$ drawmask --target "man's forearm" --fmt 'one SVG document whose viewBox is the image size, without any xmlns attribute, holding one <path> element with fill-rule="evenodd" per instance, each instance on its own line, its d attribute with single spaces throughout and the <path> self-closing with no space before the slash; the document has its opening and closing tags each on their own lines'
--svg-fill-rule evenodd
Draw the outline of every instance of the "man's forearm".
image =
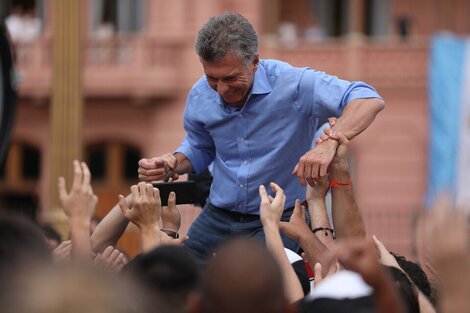
<svg viewBox="0 0 470 313">
<path fill-rule="evenodd" d="M 343 133 L 348 139 L 351 139 L 363 131 L 372 123 L 376 116 L 385 106 L 385 104 L 383 100 L 376 98 L 371 98 L 369 99 L 356 99 L 349 102 L 346 106 L 341 116 L 337 119 L 335 124 L 331 129 L 337 132 Z"/>
<path fill-rule="evenodd" d="M 97 226 L 91 237 L 91 243 L 93 252 L 101 252 L 108 246 L 115 246 L 117 242 L 124 232 L 129 222 L 126 217 L 123 216 L 121 209 L 117 203 Z M 132 207 L 131 195 L 127 195 L 126 200 L 128 207 Z"/>
<path fill-rule="evenodd" d="M 70 219 L 71 236 L 72 246 L 72 257 L 77 260 L 84 260 L 82 261 L 91 260 L 92 255 L 91 248 L 89 232 L 90 230 L 90 220 L 82 220 Z"/>
<path fill-rule="evenodd" d="M 265 234 L 266 240 L 266 245 L 273 255 L 277 261 L 281 269 L 285 285 L 286 293 L 289 303 L 293 303 L 302 299 L 303 295 L 302 287 L 298 278 L 292 266 L 289 261 L 285 251 L 283 243 L 278 228 L 266 226 L 264 224 L 263 229 Z"/>
<path fill-rule="evenodd" d="M 193 168 L 191 163 L 187 157 L 182 153 L 177 152 L 174 154 L 176 158 L 176 167 L 174 170 L 177 174 L 182 175 L 180 174 L 185 174 L 193 172 Z"/>
<path fill-rule="evenodd" d="M 357 236 L 360 237 L 365 237 L 365 227 L 354 196 L 352 184 L 350 185 L 344 185 L 332 188 L 332 202 L 333 222 L 335 229 L 336 237 L 340 239 Z M 346 182 L 350 180 L 349 166 L 347 160 L 343 159 L 341 160 L 334 160 L 330 166 L 330 178 L 338 182 Z"/>
<path fill-rule="evenodd" d="M 327 273 L 329 268 L 329 264 L 327 264 L 329 250 L 314 234 L 310 232 L 311 233 L 305 233 L 300 239 L 299 243 L 306 255 L 308 262 L 312 268 L 316 263 L 320 263 L 322 266 L 322 273 L 324 278 Z"/>
</svg>

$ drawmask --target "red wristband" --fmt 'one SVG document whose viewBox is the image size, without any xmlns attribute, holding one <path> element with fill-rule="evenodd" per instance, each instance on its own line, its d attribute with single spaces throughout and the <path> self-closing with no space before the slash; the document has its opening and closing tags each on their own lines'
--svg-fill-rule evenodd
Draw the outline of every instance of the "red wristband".
<svg viewBox="0 0 470 313">
<path fill-rule="evenodd" d="M 330 179 L 330 187 L 333 188 L 339 187 L 342 186 L 350 185 L 352 184 L 352 180 L 350 179 L 344 182 L 339 182 L 331 178 Z"/>
</svg>

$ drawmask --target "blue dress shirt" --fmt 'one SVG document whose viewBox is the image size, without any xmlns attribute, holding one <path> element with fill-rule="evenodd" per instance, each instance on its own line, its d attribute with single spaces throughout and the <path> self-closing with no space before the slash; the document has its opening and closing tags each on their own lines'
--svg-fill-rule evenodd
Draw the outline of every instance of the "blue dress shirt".
<svg viewBox="0 0 470 313">
<path fill-rule="evenodd" d="M 224 103 L 223 99 L 208 85 L 205 75 L 194 85 L 188 96 L 184 116 L 184 125 L 187 135 L 176 152 L 183 153 L 190 161 L 195 172 L 200 173 L 213 161 L 213 181 L 210 192 L 210 202 L 215 206 L 245 214 L 259 214 L 259 206 L 260 198 L 258 192 L 259 185 L 265 185 L 270 193 L 269 183 L 274 182 L 284 189 L 286 196 L 286 207 L 293 207 L 296 199 L 305 200 L 305 189 L 300 184 L 296 176 L 291 174 L 300 157 L 310 149 L 319 117 L 339 116 L 349 101 L 359 98 L 380 98 L 374 88 L 362 82 L 350 82 L 307 68 L 297 68 L 283 62 L 274 60 L 261 60 L 255 75 L 254 82 L 246 102 L 241 108 L 233 108 Z"/>
</svg>

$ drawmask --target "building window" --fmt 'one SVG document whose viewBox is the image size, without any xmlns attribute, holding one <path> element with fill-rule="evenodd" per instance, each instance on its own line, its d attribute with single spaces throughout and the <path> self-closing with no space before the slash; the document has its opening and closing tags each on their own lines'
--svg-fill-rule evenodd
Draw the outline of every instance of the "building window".
<svg viewBox="0 0 470 313">
<path fill-rule="evenodd" d="M 86 154 L 87 152 L 87 158 L 86 158 L 93 180 L 97 180 L 101 181 L 105 179 L 106 175 L 106 154 L 107 150 L 105 145 L 99 144 L 101 145 L 94 145 L 88 148 Z"/>
<path fill-rule="evenodd" d="M 111 37 L 115 34 L 135 33 L 140 32 L 143 28 L 145 17 L 145 0 L 92 0 L 92 28 L 96 37 L 103 38 Z"/>
<path fill-rule="evenodd" d="M 8 154 L 5 162 L 2 166 L 0 172 L 0 210 L 23 214 L 34 219 L 38 208 L 37 187 L 38 182 L 41 175 L 41 153 L 39 149 L 32 145 L 14 141 L 9 146 Z"/>
<path fill-rule="evenodd" d="M 22 178 L 25 180 L 31 180 L 35 181 L 39 180 L 40 174 L 40 170 L 41 158 L 40 151 L 36 148 L 32 146 L 28 145 L 24 145 L 22 153 Z"/>
<path fill-rule="evenodd" d="M 126 145 L 124 156 L 125 156 L 124 161 L 124 176 L 126 180 L 127 181 L 131 181 L 136 180 L 138 168 L 138 163 L 141 158 L 141 154 L 139 150 L 133 147 L 127 146 Z"/>
<path fill-rule="evenodd" d="M 94 181 L 103 183 L 104 184 L 117 184 L 122 183 L 126 185 L 130 183 L 136 183 L 138 177 L 137 173 L 138 167 L 138 162 L 141 158 L 141 154 L 139 149 L 131 145 L 119 142 L 106 142 L 98 144 L 93 144 L 86 149 L 86 159 L 88 164 Z"/>
<path fill-rule="evenodd" d="M 326 38 L 342 37 L 353 33 L 357 33 L 372 37 L 382 37 L 387 35 L 390 22 L 390 0 L 362 0 L 358 1 L 353 4 L 350 0 L 299 0 L 294 2 L 286 0 L 281 0 L 279 5 L 278 34 L 281 41 L 289 43 L 297 40 L 316 41 Z"/>
</svg>

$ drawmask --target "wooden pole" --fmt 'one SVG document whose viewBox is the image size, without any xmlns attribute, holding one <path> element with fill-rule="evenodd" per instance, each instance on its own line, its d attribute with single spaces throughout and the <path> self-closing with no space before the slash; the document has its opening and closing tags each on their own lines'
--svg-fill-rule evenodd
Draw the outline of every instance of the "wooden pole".
<svg viewBox="0 0 470 313">
<path fill-rule="evenodd" d="M 81 0 L 53 0 L 52 5 L 53 27 L 53 80 L 50 110 L 50 162 L 49 167 L 50 171 L 49 192 L 49 210 L 46 214 L 46 219 L 57 227 L 64 235 L 67 231 L 67 223 L 59 202 L 57 184 L 58 176 L 64 176 L 68 187 L 70 187 L 73 173 L 72 164 L 73 159 L 82 159 L 82 141 L 83 97 L 82 93 L 83 83 L 82 47 L 83 37 L 83 9 Z"/>
</svg>

